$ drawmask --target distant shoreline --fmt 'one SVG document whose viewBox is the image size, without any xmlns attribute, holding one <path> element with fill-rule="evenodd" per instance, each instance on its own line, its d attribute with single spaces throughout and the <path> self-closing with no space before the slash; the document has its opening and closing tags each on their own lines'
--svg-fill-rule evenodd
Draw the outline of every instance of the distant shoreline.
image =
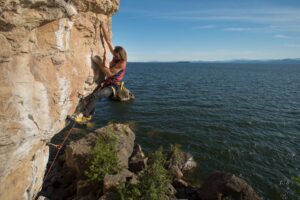
<svg viewBox="0 0 300 200">
<path fill-rule="evenodd" d="M 206 63 L 210 64 L 214 63 L 213 64 L 251 64 L 300 64 L 300 58 L 298 59 L 283 59 L 265 60 L 242 60 L 244 59 L 238 60 L 233 60 L 215 61 L 138 61 L 128 62 L 131 63 L 177 63 L 182 64 L 197 63 L 206 64 Z"/>
</svg>

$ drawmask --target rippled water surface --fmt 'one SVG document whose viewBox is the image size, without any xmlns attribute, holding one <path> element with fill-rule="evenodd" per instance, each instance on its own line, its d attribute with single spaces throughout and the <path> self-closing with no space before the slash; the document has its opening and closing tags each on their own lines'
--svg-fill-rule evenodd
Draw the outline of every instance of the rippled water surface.
<svg viewBox="0 0 300 200">
<path fill-rule="evenodd" d="M 125 79 L 127 87 L 135 93 L 137 99 L 130 103 L 123 103 L 104 100 L 99 102 L 94 120 L 99 127 L 110 121 L 121 122 L 133 122 L 136 126 L 137 141 L 149 152 L 161 146 L 169 149 L 169 144 L 180 143 L 183 149 L 192 153 L 199 164 L 198 168 L 193 176 L 193 180 L 204 180 L 213 170 L 225 170 L 236 174 L 242 177 L 247 181 L 266 199 L 274 200 L 285 199 L 299 199 L 295 192 L 295 184 L 291 181 L 291 177 L 300 175 L 300 65 L 242 64 L 203 64 L 181 63 L 129 63 Z"/>
</svg>

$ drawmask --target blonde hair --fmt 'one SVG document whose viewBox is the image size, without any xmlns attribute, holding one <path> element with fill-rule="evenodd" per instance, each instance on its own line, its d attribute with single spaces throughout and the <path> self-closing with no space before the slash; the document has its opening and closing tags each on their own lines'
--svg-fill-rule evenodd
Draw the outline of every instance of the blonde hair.
<svg viewBox="0 0 300 200">
<path fill-rule="evenodd" d="M 119 54 L 122 61 L 127 61 L 127 54 L 124 48 L 120 46 L 116 46 L 114 49 L 114 53 L 115 53 Z"/>
</svg>

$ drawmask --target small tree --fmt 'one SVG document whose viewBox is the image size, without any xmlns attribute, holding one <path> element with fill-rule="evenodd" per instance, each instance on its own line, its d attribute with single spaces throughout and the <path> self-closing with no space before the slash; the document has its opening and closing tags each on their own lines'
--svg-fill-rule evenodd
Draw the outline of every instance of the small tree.
<svg viewBox="0 0 300 200">
<path fill-rule="evenodd" d="M 120 169 L 119 160 L 118 162 L 116 146 L 117 140 L 117 139 L 114 133 L 108 133 L 106 137 L 99 137 L 94 148 L 91 150 L 90 159 L 90 164 L 89 168 L 85 173 L 88 178 L 92 180 L 97 182 L 101 182 L 106 174 L 116 174 Z"/>
<path fill-rule="evenodd" d="M 153 153 L 152 158 L 153 159 L 151 164 L 145 171 L 142 175 L 140 179 L 141 184 L 140 185 L 141 190 L 143 191 L 143 198 L 146 200 L 162 200 L 166 198 L 166 197 L 169 193 L 169 184 L 171 184 L 171 177 L 168 171 L 164 168 L 166 161 L 166 159 L 162 151 L 162 147 L 155 152 Z"/>
<path fill-rule="evenodd" d="M 139 184 L 132 184 L 128 182 L 125 182 L 118 186 L 118 191 L 121 200 L 137 200 L 141 199 L 141 192 L 139 188 Z"/>
<path fill-rule="evenodd" d="M 141 175 L 138 180 L 139 180 L 138 184 L 134 185 L 127 183 L 123 184 L 119 189 L 119 192 L 122 200 L 128 199 L 131 200 L 136 200 L 140 199 L 145 200 L 165 200 L 169 194 L 169 186 L 171 183 L 171 177 L 168 171 L 165 169 L 166 159 L 165 155 L 162 152 L 162 148 L 153 153 L 151 157 L 152 162 L 150 164 Z"/>
</svg>

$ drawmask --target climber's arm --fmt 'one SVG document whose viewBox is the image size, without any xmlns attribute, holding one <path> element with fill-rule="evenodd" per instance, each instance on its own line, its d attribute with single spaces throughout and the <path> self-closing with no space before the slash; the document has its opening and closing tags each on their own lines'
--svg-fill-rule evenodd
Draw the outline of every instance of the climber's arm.
<svg viewBox="0 0 300 200">
<path fill-rule="evenodd" d="M 114 55 L 114 49 L 113 45 L 108 38 L 108 35 L 106 29 L 105 30 L 104 26 L 102 22 L 100 26 L 101 27 L 105 41 L 106 41 L 112 54 Z"/>
</svg>

